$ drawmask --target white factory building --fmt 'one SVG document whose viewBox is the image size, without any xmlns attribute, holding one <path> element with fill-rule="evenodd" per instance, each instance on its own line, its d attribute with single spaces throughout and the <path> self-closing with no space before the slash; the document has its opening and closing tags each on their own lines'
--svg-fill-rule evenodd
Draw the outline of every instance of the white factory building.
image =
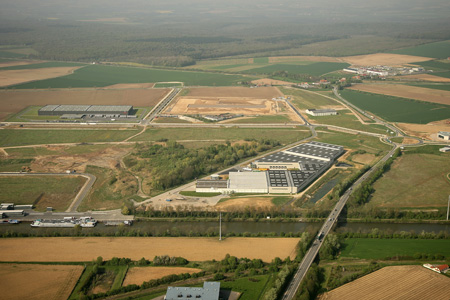
<svg viewBox="0 0 450 300">
<path fill-rule="evenodd" d="M 305 112 L 310 115 L 313 116 L 322 116 L 337 115 L 337 111 L 333 109 L 307 109 Z"/>
<path fill-rule="evenodd" d="M 438 138 L 445 140 L 448 140 L 446 141 L 450 140 L 450 132 L 439 131 L 437 135 Z"/>
</svg>

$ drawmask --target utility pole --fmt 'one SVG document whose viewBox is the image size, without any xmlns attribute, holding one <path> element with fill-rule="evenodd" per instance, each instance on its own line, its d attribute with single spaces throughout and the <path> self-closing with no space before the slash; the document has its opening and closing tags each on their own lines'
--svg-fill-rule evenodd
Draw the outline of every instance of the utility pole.
<svg viewBox="0 0 450 300">
<path fill-rule="evenodd" d="M 221 211 L 219 214 L 219 241 L 223 240 L 222 239 L 222 226 L 221 215 Z M 450 200 L 450 197 L 449 198 Z M 448 220 L 448 217 L 447 218 Z"/>
</svg>

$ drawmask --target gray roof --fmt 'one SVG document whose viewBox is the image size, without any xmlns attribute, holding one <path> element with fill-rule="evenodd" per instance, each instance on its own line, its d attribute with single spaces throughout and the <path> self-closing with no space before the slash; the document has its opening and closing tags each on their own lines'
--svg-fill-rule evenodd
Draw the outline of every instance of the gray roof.
<svg viewBox="0 0 450 300">
<path fill-rule="evenodd" d="M 333 112 L 333 113 L 337 111 L 333 109 L 308 109 L 309 111 L 317 113 L 329 113 Z"/>
<path fill-rule="evenodd" d="M 133 107 L 129 105 L 93 105 L 88 108 L 88 112 L 95 111 L 105 111 L 105 112 L 109 111 L 113 112 L 118 111 L 129 111 Z"/>
<path fill-rule="evenodd" d="M 84 112 L 123 112 L 128 111 L 134 107 L 130 105 L 47 105 L 38 110 L 40 111 L 50 111 L 61 112 L 68 111 L 73 112 L 71 111 Z"/>
<path fill-rule="evenodd" d="M 229 174 L 230 184 L 229 189 L 267 189 L 268 185 L 266 172 L 230 172 Z"/>
<path fill-rule="evenodd" d="M 58 107 L 60 106 L 58 105 L 47 105 L 38 110 L 43 111 L 52 111 Z"/>
<path fill-rule="evenodd" d="M 294 171 L 289 171 L 294 186 L 299 187 L 305 180 L 314 175 L 315 175 L 315 172 Z"/>
<path fill-rule="evenodd" d="M 203 288 L 197 287 L 168 287 L 166 295 L 164 299 L 169 300 L 195 300 L 199 299 L 204 300 L 218 300 L 219 298 L 220 286 L 220 282 L 204 282 Z"/>
<path fill-rule="evenodd" d="M 287 176 L 287 171 L 277 170 L 269 170 L 268 173 L 269 179 L 269 183 L 271 187 L 286 187 L 290 186 Z"/>
<path fill-rule="evenodd" d="M 450 132 L 440 131 L 438 133 L 445 136 L 450 136 Z"/>
</svg>

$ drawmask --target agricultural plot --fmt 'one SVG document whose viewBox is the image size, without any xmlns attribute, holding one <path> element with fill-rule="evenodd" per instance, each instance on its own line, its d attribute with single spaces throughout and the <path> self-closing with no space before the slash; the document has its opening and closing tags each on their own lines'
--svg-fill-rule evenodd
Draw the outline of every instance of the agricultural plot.
<svg viewBox="0 0 450 300">
<path fill-rule="evenodd" d="M 315 93 L 300 89 L 288 88 L 280 88 L 281 92 L 282 92 L 286 95 L 291 97 L 293 102 L 298 108 L 303 110 L 311 108 L 335 108 L 333 109 L 345 108 L 340 103 L 334 100 Z"/>
<path fill-rule="evenodd" d="M 446 207 L 450 188 L 450 181 L 446 178 L 448 173 L 450 173 L 448 156 L 442 155 L 443 156 L 428 154 L 405 154 L 395 160 L 390 170 L 381 177 L 374 185 L 375 193 L 368 204 L 383 208 L 433 208 Z"/>
<path fill-rule="evenodd" d="M 390 299 L 448 299 L 448 287 L 450 284 L 450 278 L 446 277 L 420 266 L 389 266 L 377 271 L 335 289 L 321 296 L 320 300 L 338 300 L 342 299 L 351 300 L 367 299 L 367 300 Z"/>
<path fill-rule="evenodd" d="M 224 211 L 238 211 L 243 209 L 246 207 L 250 207 L 255 210 L 260 209 L 269 209 L 275 207 L 274 203 L 271 202 L 274 197 L 263 197 L 239 197 L 228 199 L 227 198 L 223 199 L 215 206 L 217 210 Z"/>
<path fill-rule="evenodd" d="M 90 261 L 100 256 L 105 260 L 109 260 L 113 257 L 126 257 L 136 261 L 143 257 L 150 258 L 161 255 L 180 256 L 192 261 L 221 260 L 227 254 L 238 257 L 256 258 L 268 262 L 277 257 L 284 258 L 289 257 L 293 259 L 296 253 L 295 248 L 300 239 L 296 238 L 227 238 L 221 241 L 215 238 L 121 238 L 110 238 L 92 237 L 88 238 L 38 238 L 34 239 L 26 238 L 4 239 L 0 251 L 0 261 L 40 262 L 52 261 L 59 262 Z"/>
<path fill-rule="evenodd" d="M 2 292 L 2 298 L 14 300 L 29 299 L 52 299 L 56 300 L 68 298 L 83 271 L 83 267 L 75 265 L 50 265 L 28 264 L 2 264 L 0 271 L 0 289 Z"/>
<path fill-rule="evenodd" d="M 302 139 L 310 135 L 310 131 L 296 128 L 245 128 L 149 128 L 142 134 L 130 140 L 133 141 L 156 141 L 166 139 L 174 141 L 209 140 L 237 141 L 247 139 L 253 139 L 257 140 L 264 139 L 276 140 L 284 144 L 292 143 Z"/>
<path fill-rule="evenodd" d="M 432 58 L 416 56 L 396 54 L 384 53 L 378 53 L 374 54 L 363 55 L 343 57 L 341 59 L 348 63 L 352 65 L 359 66 L 374 66 L 378 65 L 393 66 L 400 66 L 411 63 L 428 61 Z"/>
<path fill-rule="evenodd" d="M 362 109 L 370 112 L 390 122 L 399 122 L 425 124 L 434 121 L 446 119 L 450 117 L 450 106 L 446 105 L 405 99 L 391 96 L 387 96 L 360 92 L 346 89 L 346 90 L 341 91 L 341 95 L 348 101 Z"/>
<path fill-rule="evenodd" d="M 36 210 L 43 211 L 48 207 L 52 207 L 57 211 L 65 211 L 69 206 L 87 179 L 80 176 L 75 177 L 49 176 L 44 176 L 40 177 L 36 176 L 0 176 L 0 189 L 2 192 L 0 195 L 0 201 L 3 203 L 28 204 L 34 204 Z"/>
<path fill-rule="evenodd" d="M 26 70 L 37 69 L 49 68 L 64 67 L 79 67 L 87 65 L 83 63 L 59 62 L 38 62 L 40 63 L 35 63 L 19 65 L 3 67 L 0 66 L 0 70 L 23 70 L 28 69 Z"/>
<path fill-rule="evenodd" d="M 121 141 L 139 132 L 138 130 L 132 129 L 119 130 L 93 129 L 89 129 L 60 129 L 5 129 L 0 131 L 0 146 L 4 147 L 8 147 L 30 145 L 54 144 L 65 143 L 75 143 L 98 142 L 116 142 Z"/>
<path fill-rule="evenodd" d="M 158 279 L 168 275 L 177 274 L 189 273 L 190 274 L 197 273 L 203 270 L 195 268 L 175 267 L 134 267 L 129 269 L 127 273 L 124 281 L 122 285 L 125 286 L 132 284 L 141 285 L 143 282 L 155 279 Z"/>
<path fill-rule="evenodd" d="M 153 107 L 170 91 L 167 89 L 112 89 L 108 90 L 102 89 L 87 89 L 79 90 L 69 89 L 67 90 L 38 90 L 34 91 L 24 90 L 0 90 L 0 119 L 4 118 L 8 115 L 17 113 L 23 110 L 29 106 L 43 106 L 49 104 L 65 104 L 104 105 L 132 105 L 136 107 Z M 45 118 L 48 119 L 47 115 Z"/>
<path fill-rule="evenodd" d="M 236 75 L 231 75 L 208 73 L 184 71 L 178 71 L 154 69 L 97 65 L 89 65 L 78 70 L 71 75 L 47 80 L 44 80 L 13 86 L 17 89 L 36 89 L 59 88 L 90 87 L 102 87 L 122 83 L 159 82 L 166 81 L 164 82 L 175 81 L 184 82 L 184 85 L 193 86 L 226 86 L 235 85 L 240 81 L 246 81 L 254 79 Z M 3 71 L 7 73 L 13 71 Z"/>
<path fill-rule="evenodd" d="M 275 72 L 282 71 L 286 71 L 292 74 L 307 74 L 315 76 L 319 76 L 321 75 L 348 67 L 350 65 L 346 63 L 326 62 L 312 62 L 309 64 L 304 65 L 290 64 L 276 64 L 258 68 L 251 69 L 244 71 L 244 73 L 255 74 L 271 74 Z"/>
<path fill-rule="evenodd" d="M 421 85 L 414 84 L 416 85 L 410 84 L 411 86 L 415 86 L 428 89 L 435 89 L 439 90 L 450 91 L 450 84 L 419 84 Z"/>
<path fill-rule="evenodd" d="M 383 143 L 376 137 L 357 134 L 353 134 L 341 132 L 333 131 L 328 131 L 317 129 L 318 135 L 317 140 L 321 142 L 339 145 L 343 146 L 346 148 L 354 150 L 364 150 L 368 153 L 377 155 L 391 148 L 390 146 Z"/>
<path fill-rule="evenodd" d="M 72 66 L 70 67 L 56 67 L 50 68 L 30 69 L 8 70 L 0 70 L 0 87 L 13 86 L 24 83 L 32 81 L 36 81 L 38 82 L 45 81 L 49 78 L 53 78 L 71 74 L 76 70 L 80 68 L 79 66 Z M 48 84 L 47 86 L 43 88 L 49 88 Z M 33 84 L 32 82 L 28 84 Z"/>
<path fill-rule="evenodd" d="M 413 55 L 425 57 L 430 57 L 438 59 L 444 59 L 448 57 L 448 50 L 450 46 L 450 40 L 446 40 L 448 41 L 444 41 L 438 42 L 425 44 L 406 48 L 390 51 L 392 53 L 400 54 Z"/>
<path fill-rule="evenodd" d="M 387 95 L 403 98 L 412 99 L 440 104 L 450 105 L 450 90 L 446 91 L 437 89 L 430 89 L 422 87 L 406 85 L 396 84 L 356 84 L 348 89 L 354 90 L 378 94 Z"/>
<path fill-rule="evenodd" d="M 450 78 L 441 77 L 429 74 L 416 74 L 412 75 L 406 75 L 401 77 L 395 78 L 394 79 L 400 80 L 404 79 L 409 81 L 412 79 L 416 81 L 435 82 L 449 83 L 450 82 Z"/>
</svg>

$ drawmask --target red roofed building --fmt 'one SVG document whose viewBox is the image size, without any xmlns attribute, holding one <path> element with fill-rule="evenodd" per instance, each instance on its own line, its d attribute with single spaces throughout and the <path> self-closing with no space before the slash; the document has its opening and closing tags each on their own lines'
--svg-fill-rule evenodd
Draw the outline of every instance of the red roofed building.
<svg viewBox="0 0 450 300">
<path fill-rule="evenodd" d="M 423 266 L 438 273 L 442 273 L 447 271 L 449 268 L 449 266 L 445 264 L 443 265 L 438 265 L 424 264 Z"/>
</svg>

